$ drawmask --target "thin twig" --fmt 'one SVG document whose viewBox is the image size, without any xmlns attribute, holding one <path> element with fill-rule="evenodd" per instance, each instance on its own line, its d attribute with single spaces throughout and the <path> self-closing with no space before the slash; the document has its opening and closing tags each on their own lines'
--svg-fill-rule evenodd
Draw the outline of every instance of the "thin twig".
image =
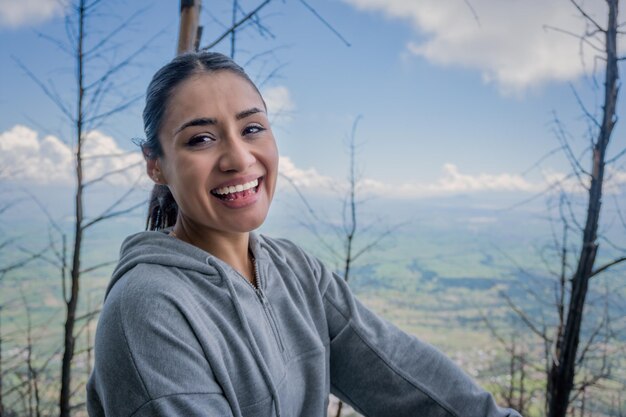
<svg viewBox="0 0 626 417">
<path fill-rule="evenodd" d="M 599 267 L 592 272 L 589 277 L 590 278 L 595 276 L 614 266 L 626 261 L 626 257 L 620 257 Z"/>
<path fill-rule="evenodd" d="M 547 342 L 552 343 L 552 339 L 543 331 L 539 330 L 525 312 L 520 309 L 511 299 L 506 293 L 500 292 L 501 295 L 505 300 L 509 306 L 518 316 L 531 331 L 540 337 Z"/>
<path fill-rule="evenodd" d="M 264 7 L 272 1 L 270 0 L 265 0 L 258 6 L 250 12 L 239 21 L 235 24 L 231 26 L 228 30 L 221 35 L 215 40 L 207 46 L 199 49 L 203 51 L 209 50 L 218 44 L 230 34 L 234 31 L 240 26 L 261 10 Z"/>
<path fill-rule="evenodd" d="M 323 17 L 310 5 L 304 0 L 300 0 L 300 4 L 301 3 L 312 13 L 330 30 L 348 47 L 352 45 Z"/>
</svg>

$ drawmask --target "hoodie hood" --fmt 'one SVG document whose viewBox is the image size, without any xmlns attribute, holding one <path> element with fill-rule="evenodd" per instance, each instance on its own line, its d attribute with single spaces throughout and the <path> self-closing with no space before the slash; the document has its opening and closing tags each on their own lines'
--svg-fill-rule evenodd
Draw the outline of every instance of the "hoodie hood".
<svg viewBox="0 0 626 417">
<path fill-rule="evenodd" d="M 206 275 L 208 279 L 219 281 L 223 278 L 219 271 L 229 267 L 223 261 L 211 254 L 195 246 L 169 235 L 171 228 L 159 231 L 146 231 L 137 233 L 126 238 L 122 244 L 118 264 L 113 273 L 105 294 L 105 300 L 113 287 L 122 276 L 139 264 L 151 264 L 195 271 Z M 261 259 L 263 253 L 260 249 L 259 238 L 255 233 L 250 233 L 250 248 L 257 261 Z M 216 268 L 216 264 L 221 266 Z"/>
</svg>

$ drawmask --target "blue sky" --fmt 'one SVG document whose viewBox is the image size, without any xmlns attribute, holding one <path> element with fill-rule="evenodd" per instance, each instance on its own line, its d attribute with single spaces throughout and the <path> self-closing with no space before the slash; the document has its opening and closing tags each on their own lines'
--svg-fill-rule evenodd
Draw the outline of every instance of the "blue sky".
<svg viewBox="0 0 626 417">
<path fill-rule="evenodd" d="M 357 131 L 360 169 L 372 193 L 411 197 L 486 192 L 534 193 L 569 170 L 565 157 L 557 153 L 525 176 L 521 176 L 534 162 L 559 145 L 552 128 L 555 111 L 572 134 L 572 145 L 577 152 L 587 144 L 586 125 L 571 89 L 575 89 L 592 110 L 602 96 L 591 88 L 593 77 L 593 52 L 584 47 L 581 63 L 578 40 L 546 26 L 580 33 L 585 26 L 568 1 L 458 0 L 440 1 L 378 0 L 308 1 L 351 45 L 347 46 L 298 0 L 274 1 L 261 12 L 262 22 L 272 34 L 263 36 L 252 26 L 239 33 L 236 59 L 243 64 L 256 54 L 268 52 L 266 61 L 256 60 L 247 68 L 253 79 L 262 80 L 275 69 L 277 75 L 261 86 L 274 115 L 274 127 L 282 159 L 281 168 L 306 187 L 320 191 L 344 180 L 347 170 L 346 140 L 356 115 L 363 115 Z M 56 0 L 24 0 L 17 2 L 1 0 L 0 5 L 0 148 L 0 161 L 30 181 L 42 183 L 70 183 L 71 153 L 67 124 L 52 103 L 15 63 L 19 59 L 44 81 L 52 80 L 59 93 L 71 100 L 71 61 L 39 34 L 64 39 L 63 9 Z M 90 26 L 95 39 L 116 26 L 123 17 L 148 7 L 133 23 L 114 38 L 120 57 L 142 46 L 146 40 L 158 34 L 124 75 L 122 92 L 141 96 L 153 72 L 173 56 L 176 44 L 179 1 L 171 0 L 121 2 L 109 0 Z M 129 139 L 142 136 L 141 102 L 93 132 L 95 152 L 135 149 Z M 201 21 L 205 28 L 202 45 L 216 38 L 230 21 L 232 2 L 225 0 L 206 1 Z M 625 146 L 622 126 L 618 124 L 610 154 L 615 154 Z M 623 160 L 614 176 L 617 192 L 624 192 L 626 173 Z M 136 154 L 122 161 L 102 163 L 93 170 L 112 169 L 137 160 Z M 590 13 L 603 22 L 603 2 L 587 2 Z M 260 2 L 241 0 L 242 9 L 251 10 Z M 229 52 L 229 42 L 223 42 L 215 50 Z M 602 73 L 594 73 L 601 84 Z"/>
</svg>

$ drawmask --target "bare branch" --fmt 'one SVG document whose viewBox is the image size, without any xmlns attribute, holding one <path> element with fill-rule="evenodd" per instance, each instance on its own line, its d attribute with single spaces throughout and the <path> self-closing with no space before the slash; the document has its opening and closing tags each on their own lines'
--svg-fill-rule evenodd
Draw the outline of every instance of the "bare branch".
<svg viewBox="0 0 626 417">
<path fill-rule="evenodd" d="M 548 193 L 561 185 L 560 180 L 549 185 L 541 191 L 517 203 L 511 205 L 500 210 L 501 211 L 509 211 L 522 206 L 536 200 L 537 199 L 544 196 Z M 574 174 L 570 173 L 563 178 L 564 181 L 574 176 Z"/>
<path fill-rule="evenodd" d="M 601 47 L 597 46 L 591 42 L 588 38 L 564 29 L 556 27 L 549 25 L 543 25 L 543 29 L 548 29 L 568 35 L 580 40 L 582 43 L 586 44 L 598 52 L 602 53 L 604 51 Z"/>
<path fill-rule="evenodd" d="M 595 276 L 614 266 L 626 261 L 626 257 L 620 257 L 599 267 L 593 271 L 590 275 L 590 278 Z"/>
<path fill-rule="evenodd" d="M 606 164 L 611 164 L 615 162 L 623 156 L 626 155 L 626 148 L 623 148 L 618 154 L 612 158 L 606 161 Z"/>
<path fill-rule="evenodd" d="M 80 316 L 77 316 L 76 319 L 77 322 L 84 320 L 89 320 L 101 313 L 101 309 L 97 309 L 92 311 L 91 311 Z"/>
<path fill-rule="evenodd" d="M 203 51 L 209 50 L 218 44 L 230 34 L 234 31 L 240 26 L 261 10 L 265 6 L 270 3 L 271 0 L 265 0 L 258 6 L 250 12 L 235 24 L 231 26 L 228 30 L 207 46 L 200 49 Z"/>
<path fill-rule="evenodd" d="M 106 35 L 102 37 L 99 41 L 88 50 L 84 52 L 84 59 L 88 60 L 94 53 L 101 51 L 104 46 L 114 37 L 120 33 L 122 29 L 128 27 L 130 23 L 134 21 L 139 16 L 145 13 L 152 6 L 148 6 L 138 10 L 131 15 L 125 20 L 123 21 Z"/>
<path fill-rule="evenodd" d="M 25 253 L 30 256 L 34 256 L 38 259 L 40 259 L 53 266 L 58 267 L 60 266 L 58 262 L 54 259 L 52 259 L 42 254 L 41 255 L 38 253 L 30 250 L 21 246 L 17 248 L 22 252 Z M 47 249 L 50 249 L 52 246 L 52 242 L 49 242 Z"/>
<path fill-rule="evenodd" d="M 44 214 L 52 226 L 59 234 L 63 234 L 63 231 L 57 222 L 55 221 L 45 205 L 41 201 L 38 197 L 29 190 L 25 188 L 20 188 L 23 192 L 30 196 L 30 197 Z"/>
<path fill-rule="evenodd" d="M 299 224 L 311 232 L 321 244 L 324 249 L 337 261 L 342 259 L 337 250 L 337 248 L 333 247 L 323 236 L 318 230 L 315 226 L 315 224 L 310 222 L 298 221 Z"/>
<path fill-rule="evenodd" d="M 88 273 L 101 268 L 116 264 L 118 261 L 116 260 L 114 261 L 109 261 L 97 264 L 82 270 L 79 272 L 82 274 Z"/>
<path fill-rule="evenodd" d="M 602 32 L 606 32 L 606 30 L 599 25 L 591 16 L 587 14 L 575 0 L 570 0 L 570 1 L 576 8 L 587 20 L 589 22 L 595 26 L 598 31 Z"/>
<path fill-rule="evenodd" d="M 552 343 L 553 341 L 545 332 L 537 328 L 530 318 L 526 314 L 526 313 L 517 306 L 506 293 L 500 292 L 501 295 L 505 300 L 509 306 L 518 316 L 527 327 L 534 333 L 540 337 L 547 342 Z"/>
<path fill-rule="evenodd" d="M 331 24 L 316 11 L 316 9 L 311 6 L 304 0 L 300 0 L 301 5 L 302 4 L 312 13 L 330 30 L 348 47 L 352 46 L 351 45 Z"/>
<path fill-rule="evenodd" d="M 84 87 L 84 91 L 89 91 L 96 86 L 106 81 L 118 72 L 126 67 L 141 53 L 159 36 L 165 31 L 165 29 L 156 33 L 143 44 L 138 48 L 104 72 L 105 73 L 89 84 Z"/>
<path fill-rule="evenodd" d="M 9 272 L 23 267 L 31 262 L 40 258 L 48 251 L 49 247 L 47 247 L 42 250 L 33 254 L 26 258 L 13 263 L 0 269 L 0 279 Z"/>
<path fill-rule="evenodd" d="M 0 206 L 0 215 L 2 214 L 11 208 L 24 201 L 26 200 L 23 198 L 20 199 L 15 199 L 7 203 L 6 203 L 2 206 Z"/>
<path fill-rule="evenodd" d="M 86 3 L 84 7 L 85 11 L 86 15 L 87 14 L 92 11 L 91 10 L 96 8 L 102 1 L 103 0 L 92 0 L 91 3 Z"/>
<path fill-rule="evenodd" d="M 125 167 L 107 172 L 100 176 L 94 179 L 87 181 L 83 183 L 83 187 L 86 188 L 104 180 L 107 178 L 117 174 L 123 173 L 135 167 L 142 165 L 144 163 L 141 161 L 129 165 Z"/>
<path fill-rule="evenodd" d="M 520 174 L 521 176 L 525 176 L 535 168 L 539 166 L 544 161 L 551 156 L 560 151 L 564 149 L 563 148 L 562 145 L 558 147 L 553 149 L 549 151 L 541 157 L 534 163 Z"/>
<path fill-rule="evenodd" d="M 36 32 L 39 38 L 43 39 L 50 42 L 64 52 L 70 56 L 73 56 L 73 52 L 60 40 L 51 36 L 48 35 L 41 32 Z"/>
<path fill-rule="evenodd" d="M 588 110 L 582 101 L 579 95 L 573 85 L 570 82 L 570 88 L 572 91 L 574 95 L 579 106 L 584 113 L 587 117 L 597 128 L 601 128 L 601 124 L 600 123 Z"/>
<path fill-rule="evenodd" d="M 263 87 L 268 81 L 276 77 L 276 76 L 279 72 L 281 70 L 287 66 L 287 64 L 282 64 L 273 69 L 265 78 L 257 82 L 258 87 Z"/>
<path fill-rule="evenodd" d="M 137 209 L 137 208 L 145 206 L 147 202 L 143 201 L 141 202 L 121 210 L 115 211 L 108 211 L 114 206 L 112 206 L 99 216 L 95 218 L 83 226 L 82 229 L 84 230 L 104 220 L 120 216 L 131 212 Z M 118 202 L 121 202 L 122 199 L 118 199 Z"/>
<path fill-rule="evenodd" d="M 19 239 L 16 238 L 11 238 L 7 239 L 1 243 L 0 244 L 0 250 L 1 250 L 10 245 L 14 243 Z"/>
<path fill-rule="evenodd" d="M 584 169 L 580 164 L 578 160 L 574 155 L 569 143 L 568 139 L 568 135 L 560 121 L 560 119 L 554 113 L 554 122 L 556 126 L 556 135 L 566 152 L 566 155 L 572 167 L 573 171 L 579 180 L 579 181 L 583 187 L 587 188 L 587 186 L 584 182 L 580 176 L 580 173 L 583 173 L 591 178 L 591 174 Z"/>
<path fill-rule="evenodd" d="M 478 15 L 476 11 L 469 0 L 463 0 L 465 4 L 466 4 L 474 18 L 478 26 L 481 27 L 481 23 Z"/>
<path fill-rule="evenodd" d="M 596 338 L 600 333 L 600 332 L 605 325 L 606 316 L 603 316 L 602 320 L 596 327 L 588 338 L 586 343 L 580 352 L 579 356 L 577 362 L 576 360 L 577 367 L 580 367 L 583 362 L 585 361 L 587 353 L 590 351 L 593 345 Z"/>
<path fill-rule="evenodd" d="M 477 308 L 483 322 L 487 327 L 490 332 L 502 346 L 511 356 L 516 355 L 516 352 L 511 347 L 507 341 L 501 336 L 495 328 L 493 324 L 485 314 L 481 308 Z M 530 365 L 534 369 L 539 372 L 543 372 L 543 368 L 539 365 L 527 361 L 526 358 L 520 357 L 521 362 L 525 365 Z"/>
<path fill-rule="evenodd" d="M 598 239 L 606 243 L 614 249 L 619 251 L 622 252 L 626 252 L 626 247 L 623 247 L 615 243 L 605 235 L 600 235 L 599 234 Z"/>
<path fill-rule="evenodd" d="M 626 219 L 623 215 L 616 197 L 614 195 L 613 198 L 615 205 L 616 210 L 621 223 L 624 228 L 626 228 Z"/>
<path fill-rule="evenodd" d="M 569 215 L 572 221 L 576 227 L 579 231 L 583 231 L 585 229 L 584 228 L 577 220 L 572 207 L 571 202 L 569 198 L 565 197 L 564 201 L 568 209 Z M 565 196 L 565 193 L 562 194 Z"/>
<path fill-rule="evenodd" d="M 266 38 L 275 39 L 276 37 L 269 28 L 262 24 L 260 17 L 256 14 L 250 19 L 250 23 L 254 25 L 257 29 L 258 33 L 263 37 Z"/>
<path fill-rule="evenodd" d="M 376 247 L 384 239 L 392 234 L 399 229 L 407 224 L 407 221 L 402 223 L 398 224 L 382 233 L 374 239 L 368 244 L 367 244 L 357 252 L 352 257 L 355 262 L 360 256 Z"/>
<path fill-rule="evenodd" d="M 138 96 L 133 97 L 125 102 L 122 103 L 108 111 L 97 115 L 90 118 L 86 118 L 84 121 L 85 125 L 90 124 L 96 121 L 100 121 L 109 117 L 115 114 L 117 114 L 125 110 L 141 99 L 143 97 L 140 95 L 136 95 Z"/>
<path fill-rule="evenodd" d="M 318 215 L 302 192 L 293 179 L 283 173 L 279 173 L 280 177 L 286 180 L 293 188 L 304 205 L 309 215 L 316 222 L 322 224 L 329 225 L 326 221 L 322 220 Z M 301 222 L 299 223 L 311 231 L 326 249 L 331 254 L 339 259 L 335 248 L 324 239 L 315 226 L 314 223 L 309 223 Z"/>
<path fill-rule="evenodd" d="M 298 186 L 296 185 L 294 180 L 290 177 L 281 172 L 279 176 L 287 181 L 291 185 L 298 195 L 305 206 L 308 212 L 313 218 L 314 220 L 318 221 L 322 221 L 317 215 L 317 214 L 306 198 L 303 194 Z"/>
<path fill-rule="evenodd" d="M 137 153 L 136 149 L 130 151 L 117 153 L 99 154 L 91 154 L 87 156 L 83 156 L 82 159 L 83 161 L 88 160 L 98 159 L 115 158 L 119 157 L 128 156 Z"/>
<path fill-rule="evenodd" d="M 20 61 L 16 57 L 12 57 L 17 64 L 26 74 L 32 80 L 41 88 L 44 93 L 59 109 L 69 120 L 74 120 L 73 116 L 69 110 L 64 104 L 62 100 L 52 91 L 36 76 Z"/>
</svg>

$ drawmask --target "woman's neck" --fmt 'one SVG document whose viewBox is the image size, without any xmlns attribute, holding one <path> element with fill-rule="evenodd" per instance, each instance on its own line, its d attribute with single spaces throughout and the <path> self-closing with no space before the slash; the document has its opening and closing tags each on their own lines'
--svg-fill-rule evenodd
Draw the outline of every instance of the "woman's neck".
<svg viewBox="0 0 626 417">
<path fill-rule="evenodd" d="M 212 229 L 208 229 L 198 225 L 193 224 L 179 216 L 176 223 L 173 228 L 173 236 L 204 250 L 230 265 L 234 269 L 247 279 L 251 284 L 256 285 L 255 278 L 254 264 L 249 249 L 249 232 L 239 233 L 224 232 Z"/>
</svg>

